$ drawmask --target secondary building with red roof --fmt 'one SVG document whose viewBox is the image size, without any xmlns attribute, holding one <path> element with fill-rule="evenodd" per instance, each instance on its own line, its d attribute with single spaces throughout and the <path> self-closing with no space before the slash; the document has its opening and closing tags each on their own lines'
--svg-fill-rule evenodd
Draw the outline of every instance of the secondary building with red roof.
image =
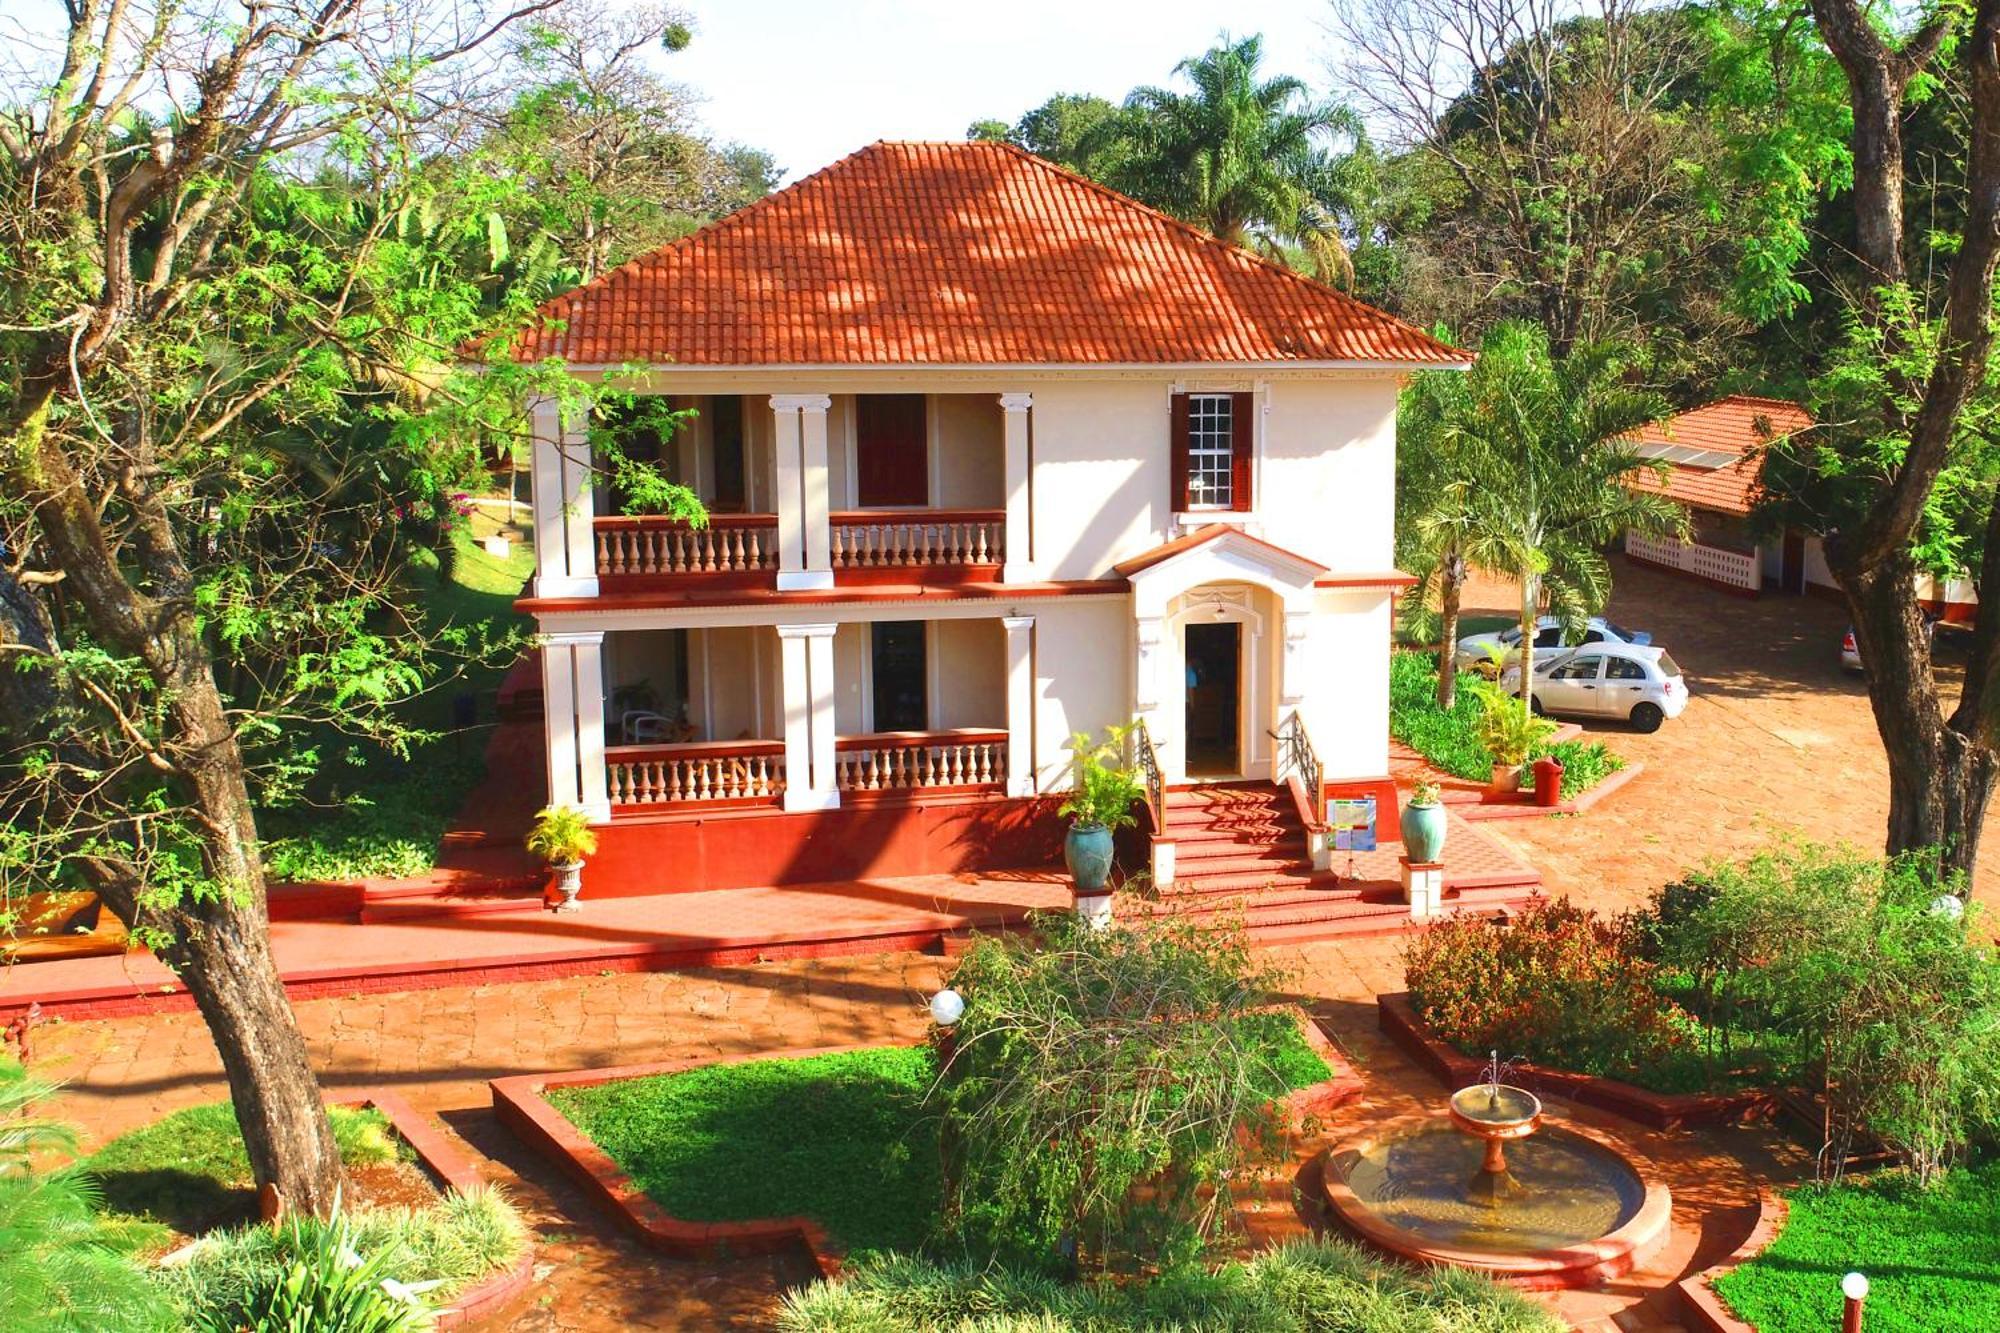
<svg viewBox="0 0 2000 1333">
<path fill-rule="evenodd" d="M 1466 354 L 1378 310 L 1004 143 L 879 143 L 548 303 L 513 353 L 666 397 L 693 414 L 657 456 L 709 509 L 705 527 L 627 509 L 592 461 L 587 433 L 548 400 L 531 404 L 538 573 L 521 604 L 542 630 L 549 794 L 600 824 L 599 866 L 655 891 L 993 867 L 1051 853 L 1051 801 L 1070 781 L 1072 735 L 1138 720 L 1157 877 L 1176 878 L 1164 793 L 1199 781 L 1300 790 L 1301 820 L 1316 824 L 1330 793 L 1378 795 L 1385 838 L 1395 822 L 1386 746 L 1391 595 L 1411 581 L 1392 567 L 1397 392 L 1412 371 L 1467 366 Z"/>
</svg>

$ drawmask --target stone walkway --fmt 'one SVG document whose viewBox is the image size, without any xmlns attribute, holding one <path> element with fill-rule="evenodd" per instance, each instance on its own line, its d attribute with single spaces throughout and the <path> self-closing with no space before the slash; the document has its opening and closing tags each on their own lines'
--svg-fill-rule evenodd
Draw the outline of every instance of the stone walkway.
<svg viewBox="0 0 2000 1333">
<path fill-rule="evenodd" d="M 386 1084 L 442 1119 L 490 1161 L 490 1175 L 510 1190 L 541 1235 L 539 1281 L 522 1306 L 485 1327 L 515 1333 L 594 1333 L 616 1329 L 765 1328 L 780 1290 L 806 1276 L 802 1265 L 781 1258 L 695 1264 L 662 1259 L 627 1242 L 557 1174 L 502 1132 L 490 1113 L 485 1081 L 498 1075 L 802 1046 L 912 1041 L 926 1030 L 925 1000 L 938 984 L 943 959 L 900 953 L 773 963 L 675 974 L 632 974 L 300 1001 L 297 1008 L 315 1063 L 329 1089 Z M 226 1096 L 214 1050 L 197 1015 L 183 1013 L 48 1025 L 38 1032 L 37 1071 L 68 1084 L 55 1110 L 82 1123 L 93 1142 L 153 1121 L 173 1109 Z M 1325 1140 L 1331 1145 L 1371 1120 L 1439 1105 L 1442 1091 L 1375 1032 L 1374 995 L 1401 988 L 1400 943 L 1391 939 L 1312 944 L 1279 955 L 1293 971 L 1295 993 L 1351 1055 L 1369 1083 L 1364 1099 L 1332 1119 Z M 1656 1284 L 1734 1244 L 1733 1215 L 1754 1191 L 1747 1169 L 1775 1170 L 1763 1135 L 1643 1137 L 1676 1195 L 1679 1240 L 1643 1277 Z M 1647 1288 L 1627 1281 L 1606 1292 L 1555 1297 L 1558 1310 L 1580 1321 L 1627 1312 L 1626 1328 L 1665 1328 Z M 1278 1222 L 1291 1231 L 1303 1225 L 1280 1208 Z"/>
</svg>

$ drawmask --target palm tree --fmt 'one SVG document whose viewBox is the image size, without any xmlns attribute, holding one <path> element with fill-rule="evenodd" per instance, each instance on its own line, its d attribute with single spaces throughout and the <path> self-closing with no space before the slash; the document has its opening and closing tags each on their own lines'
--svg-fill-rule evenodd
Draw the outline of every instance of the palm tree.
<svg viewBox="0 0 2000 1333">
<path fill-rule="evenodd" d="M 1579 345 L 1560 361 L 1553 358 L 1547 332 L 1535 324 L 1506 323 L 1489 332 L 1465 384 L 1466 403 L 1443 434 L 1461 455 L 1459 489 L 1473 519 L 1461 554 L 1475 566 L 1515 574 L 1520 586 L 1522 708 L 1532 708 L 1533 639 L 1544 606 L 1573 634 L 1608 601 L 1612 575 L 1603 549 L 1628 530 L 1685 537 L 1689 526 L 1685 510 L 1661 494 L 1633 489 L 1630 479 L 1643 469 L 1664 470 L 1664 464 L 1641 457 L 1624 441 L 1640 427 L 1667 414 L 1667 404 L 1658 394 L 1625 384 L 1627 364 L 1619 350 L 1602 344 Z"/>
<path fill-rule="evenodd" d="M 1364 134 L 1359 117 L 1341 104 L 1314 100 L 1303 81 L 1286 75 L 1259 82 L 1261 36 L 1227 39 L 1201 56 L 1182 61 L 1174 70 L 1193 86 L 1191 94 L 1147 85 L 1131 92 L 1122 114 L 1101 123 L 1095 136 L 1119 139 L 1114 153 L 1101 143 L 1090 147 L 1107 162 L 1107 182 L 1131 196 L 1211 232 L 1221 240 L 1282 257 L 1288 245 L 1304 250 L 1307 268 L 1323 280 L 1351 281 L 1352 267 L 1340 224 L 1344 198 L 1354 183 L 1329 145 L 1343 136 L 1359 142 Z"/>
<path fill-rule="evenodd" d="M 1465 552 L 1477 539 L 1481 514 L 1475 503 L 1474 451 L 1459 447 L 1463 439 L 1454 426 L 1469 415 L 1471 406 L 1467 375 L 1456 372 L 1418 374 L 1401 396 L 1397 416 L 1397 565 L 1418 575 L 1419 581 L 1405 604 L 1410 613 L 1407 622 L 1426 641 L 1434 631 L 1441 645 L 1436 696 L 1439 707 L 1449 710 L 1455 703 L 1457 673 L 1453 666 L 1463 587 L 1471 570 Z"/>
</svg>

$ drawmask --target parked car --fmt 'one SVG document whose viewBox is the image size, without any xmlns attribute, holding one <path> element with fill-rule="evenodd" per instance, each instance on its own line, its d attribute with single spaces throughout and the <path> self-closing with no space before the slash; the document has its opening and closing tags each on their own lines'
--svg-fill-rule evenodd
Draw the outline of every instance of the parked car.
<svg viewBox="0 0 2000 1333">
<path fill-rule="evenodd" d="M 1844 630 L 1840 648 L 1840 664 L 1844 670 L 1859 673 L 1864 669 L 1854 629 L 1850 623 Z M 1934 644 L 1938 619 L 1936 614 L 1926 608 L 1921 611 L 1926 640 Z"/>
<path fill-rule="evenodd" d="M 1557 650 L 1536 662 L 1533 701 L 1538 711 L 1552 714 L 1625 720 L 1641 732 L 1655 732 L 1665 720 L 1681 715 L 1690 694 L 1679 667 L 1663 647 L 1608 641 Z M 1519 688 L 1519 665 L 1507 668 L 1500 678 L 1504 687 Z"/>
<path fill-rule="evenodd" d="M 1455 661 L 1459 670 L 1469 670 L 1481 663 L 1493 660 L 1496 650 L 1504 653 L 1503 662 L 1512 661 L 1517 655 L 1521 633 L 1518 625 L 1503 630 L 1466 636 L 1459 639 L 1455 651 Z M 1600 616 L 1589 619 L 1579 646 L 1608 642 L 1648 645 L 1652 641 L 1648 632 L 1630 630 Z M 1562 625 L 1557 617 L 1545 616 L 1539 619 L 1534 645 L 1538 652 L 1562 647 Z"/>
</svg>

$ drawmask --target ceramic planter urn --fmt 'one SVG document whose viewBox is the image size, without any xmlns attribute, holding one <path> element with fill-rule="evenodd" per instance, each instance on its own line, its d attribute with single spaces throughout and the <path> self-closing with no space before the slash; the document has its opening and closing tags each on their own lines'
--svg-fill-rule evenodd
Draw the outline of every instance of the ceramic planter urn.
<svg viewBox="0 0 2000 1333">
<path fill-rule="evenodd" d="M 1405 854 L 1412 863 L 1429 864 L 1441 861 L 1448 829 L 1445 808 L 1440 804 L 1406 805 L 1399 818 Z"/>
<path fill-rule="evenodd" d="M 552 866 L 557 877 L 555 886 L 562 895 L 561 901 L 552 909 L 559 912 L 572 912 L 580 909 L 581 872 L 584 864 L 581 859 Z"/>
<path fill-rule="evenodd" d="M 1110 829 L 1100 823 L 1079 824 L 1069 828 L 1064 841 L 1064 857 L 1078 897 L 1104 894 L 1113 859 L 1113 837 Z"/>
</svg>

